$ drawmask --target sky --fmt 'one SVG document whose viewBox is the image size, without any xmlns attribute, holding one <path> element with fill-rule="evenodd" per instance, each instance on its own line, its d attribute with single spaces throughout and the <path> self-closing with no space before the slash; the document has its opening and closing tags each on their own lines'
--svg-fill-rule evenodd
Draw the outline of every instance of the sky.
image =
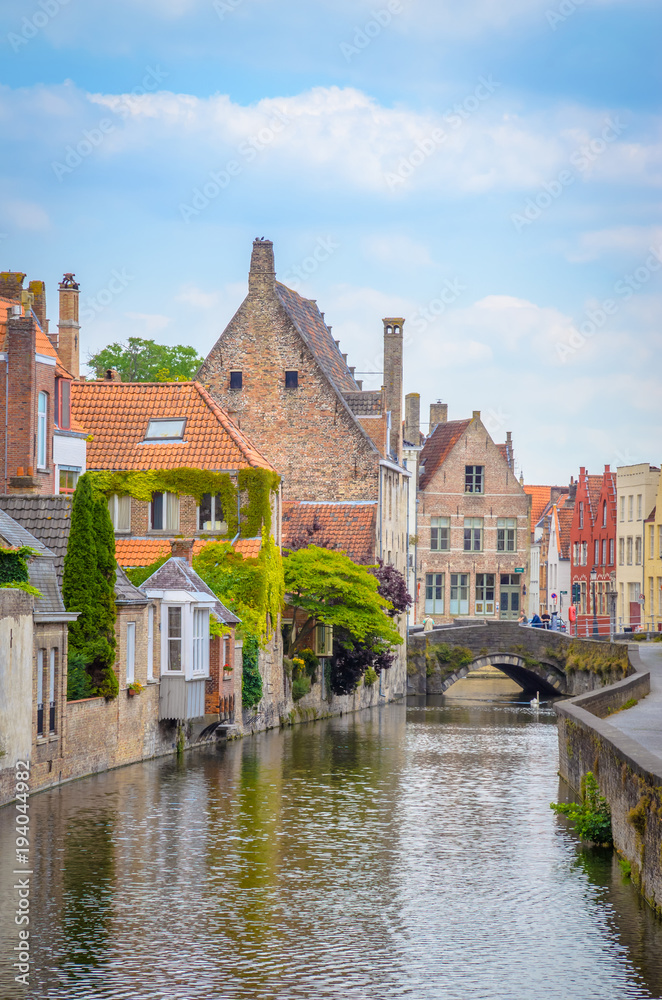
<svg viewBox="0 0 662 1000">
<path fill-rule="evenodd" d="M 517 468 L 528 483 L 565 484 L 579 469 L 662 461 L 662 215 L 659 198 L 662 176 L 659 39 L 662 35 L 662 9 L 656 0 L 144 0 L 4 0 L 0 8 L 0 266 L 46 281 L 50 322 L 57 323 L 57 285 L 64 272 L 74 272 L 81 288 L 82 360 L 109 344 L 135 335 L 208 352 L 245 296 L 252 239 L 273 239 L 278 278 L 317 302 L 367 389 L 381 385 L 383 316 L 405 316 L 405 392 L 420 392 L 423 422 L 436 399 L 449 403 L 449 419 L 464 419 L 477 409 L 497 442 L 512 430 Z"/>
</svg>

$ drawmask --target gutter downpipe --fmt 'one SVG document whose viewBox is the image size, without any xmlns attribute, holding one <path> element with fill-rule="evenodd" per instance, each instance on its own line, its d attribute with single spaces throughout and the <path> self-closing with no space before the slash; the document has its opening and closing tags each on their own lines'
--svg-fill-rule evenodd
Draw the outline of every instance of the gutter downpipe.
<svg viewBox="0 0 662 1000">
<path fill-rule="evenodd" d="M 6 366 L 5 379 L 5 436 L 4 459 L 4 493 L 7 493 L 8 487 L 8 401 L 8 390 L 9 370 L 8 353 L 5 362 Z"/>
</svg>

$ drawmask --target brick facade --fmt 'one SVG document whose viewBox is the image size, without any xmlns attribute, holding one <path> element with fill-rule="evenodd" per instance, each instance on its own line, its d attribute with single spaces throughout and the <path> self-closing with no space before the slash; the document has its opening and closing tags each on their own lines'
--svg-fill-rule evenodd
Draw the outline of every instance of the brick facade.
<svg viewBox="0 0 662 1000">
<path fill-rule="evenodd" d="M 576 606 L 576 632 L 581 635 L 593 634 L 596 629 L 600 635 L 608 635 L 610 630 L 610 616 L 609 593 L 614 591 L 616 580 L 616 475 L 605 465 L 604 473 L 600 475 L 588 475 L 584 467 L 580 468 L 572 525 L 570 531 L 571 553 L 571 595 L 576 584 L 579 588 L 580 598 Z M 591 571 L 595 569 L 595 581 L 591 579 Z"/>
<path fill-rule="evenodd" d="M 418 511 L 418 617 L 431 616 L 435 622 L 447 622 L 458 616 L 517 619 L 520 609 L 525 606 L 523 589 L 528 579 L 530 538 L 529 521 L 529 500 L 500 449 L 495 445 L 476 411 L 471 421 L 446 423 L 442 420 L 435 433 L 448 435 L 449 445 L 435 468 L 427 444 L 420 456 L 426 472 L 422 475 Z M 514 551 L 498 551 L 498 519 L 514 519 Z M 433 518 L 448 518 L 449 548 L 434 550 L 432 536 Z M 477 466 L 483 469 L 483 493 L 469 493 L 465 491 L 466 466 Z M 465 550 L 465 518 L 477 519 L 473 530 L 482 532 L 480 543 L 472 541 L 481 548 Z M 493 576 L 493 594 L 476 594 L 478 574 Z M 465 578 L 457 581 L 458 586 L 467 588 L 456 595 L 451 593 L 451 575 Z M 431 599 L 426 590 L 431 584 L 435 589 Z M 477 609 L 476 604 L 479 595 L 484 605 Z"/>
</svg>

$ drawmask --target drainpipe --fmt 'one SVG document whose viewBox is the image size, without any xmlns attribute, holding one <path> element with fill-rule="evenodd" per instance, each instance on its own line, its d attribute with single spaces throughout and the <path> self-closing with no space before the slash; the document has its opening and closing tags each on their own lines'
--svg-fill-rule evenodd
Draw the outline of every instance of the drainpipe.
<svg viewBox="0 0 662 1000">
<path fill-rule="evenodd" d="M 8 355 L 5 361 L 6 365 L 5 390 L 5 437 L 4 460 L 4 492 L 7 493 L 8 489 L 8 404 L 8 388 L 9 370 Z"/>
<path fill-rule="evenodd" d="M 379 468 L 379 479 L 378 502 L 379 506 L 378 510 L 379 530 L 379 558 L 383 559 L 382 540 L 382 492 L 383 472 L 383 468 L 380 463 Z"/>
<path fill-rule="evenodd" d="M 231 545 L 234 545 L 237 540 L 239 539 L 240 535 L 240 493 L 238 479 L 237 480 L 237 518 L 238 528 L 237 533 L 231 542 Z"/>
</svg>

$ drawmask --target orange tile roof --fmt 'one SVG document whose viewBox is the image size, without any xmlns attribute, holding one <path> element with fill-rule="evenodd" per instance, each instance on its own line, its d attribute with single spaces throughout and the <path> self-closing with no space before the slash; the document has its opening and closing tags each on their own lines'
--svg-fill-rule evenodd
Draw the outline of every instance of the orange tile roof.
<svg viewBox="0 0 662 1000">
<path fill-rule="evenodd" d="M 294 544 L 313 544 L 345 552 L 356 563 L 372 564 L 375 560 L 376 516 L 377 512 L 376 504 L 344 502 L 316 503 L 297 501 L 283 501 L 283 550 Z"/>
<path fill-rule="evenodd" d="M 7 319 L 7 310 L 11 307 L 21 304 L 21 317 L 26 315 L 24 306 L 17 300 L 1 296 L 0 299 L 0 350 L 4 351 L 6 347 Z M 56 352 L 48 336 L 44 333 L 35 317 L 36 335 L 36 352 L 40 354 L 54 359 L 59 360 Z"/>
<path fill-rule="evenodd" d="M 597 505 L 602 488 L 604 479 L 603 475 L 586 475 L 586 486 L 593 519 L 595 519 Z"/>
<path fill-rule="evenodd" d="M 149 565 L 165 555 L 170 555 L 171 551 L 170 540 L 166 538 L 115 538 L 116 562 L 123 568 L 130 568 Z M 258 556 L 261 548 L 261 538 L 240 539 L 234 543 L 235 550 L 246 558 Z M 193 546 L 193 555 L 197 556 L 204 546 L 215 540 L 207 538 L 197 538 Z"/>
<path fill-rule="evenodd" d="M 443 462 L 469 425 L 471 421 L 467 419 L 459 421 L 448 421 L 437 425 L 432 433 L 427 439 L 420 454 L 420 464 L 425 466 L 425 473 L 421 475 L 419 487 L 424 490 L 434 474 Z"/>
<path fill-rule="evenodd" d="M 72 414 L 94 437 L 87 450 L 87 467 L 91 470 L 136 470 L 189 468 L 201 468 L 213 471 L 236 470 L 248 467 L 273 468 L 198 382 L 132 383 L 97 381 L 72 383 Z M 183 441 L 143 443 L 149 420 L 186 418 Z"/>
<path fill-rule="evenodd" d="M 532 531 L 549 503 L 551 498 L 551 486 L 524 485 L 523 490 L 532 498 L 531 502 L 530 519 Z"/>
<path fill-rule="evenodd" d="M 561 556 L 566 559 L 570 557 L 570 552 L 571 530 L 574 513 L 574 503 L 573 505 L 560 507 L 558 509 L 559 545 Z"/>
</svg>

